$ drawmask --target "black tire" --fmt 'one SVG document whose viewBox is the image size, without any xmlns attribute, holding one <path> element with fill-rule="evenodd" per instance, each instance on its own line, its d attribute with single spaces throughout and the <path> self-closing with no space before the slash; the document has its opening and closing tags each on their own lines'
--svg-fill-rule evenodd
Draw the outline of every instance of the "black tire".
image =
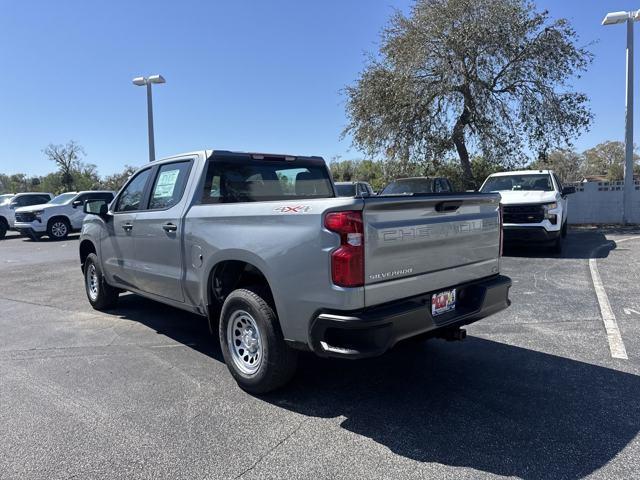
<svg viewBox="0 0 640 480">
<path fill-rule="evenodd" d="M 551 249 L 554 254 L 560 254 L 562 253 L 563 243 L 563 238 L 561 234 L 554 242 Z"/>
<path fill-rule="evenodd" d="M 47 227 L 47 234 L 50 240 L 62 240 L 66 239 L 69 233 L 71 228 L 68 219 L 61 217 L 56 217 L 49 220 Z"/>
<path fill-rule="evenodd" d="M 5 221 L 1 220 L 0 221 L 0 239 L 3 239 L 6 235 L 8 228 L 8 227 Z"/>
<path fill-rule="evenodd" d="M 110 309 L 116 306 L 119 294 L 119 289 L 113 287 L 108 285 L 101 270 L 96 254 L 90 253 L 86 259 L 83 268 L 85 288 L 88 300 L 94 309 L 101 311 Z M 95 290 L 92 289 L 92 285 L 95 285 Z M 91 278 L 95 273 L 95 278 Z"/>
<path fill-rule="evenodd" d="M 568 227 L 567 222 L 565 222 L 562 227 L 561 232 L 561 236 L 562 238 L 566 238 L 568 231 Z"/>
<path fill-rule="evenodd" d="M 264 290 L 257 288 L 235 289 L 226 299 L 222 308 L 218 330 L 221 348 L 226 364 L 231 374 L 242 389 L 252 394 L 263 394 L 274 390 L 286 384 L 294 376 L 297 365 L 297 352 L 288 346 L 284 340 L 276 313 L 265 299 L 269 296 Z M 250 347 L 256 347 L 256 352 L 249 352 Z M 257 327 L 257 333 L 250 333 Z M 249 363 L 255 356 L 255 363 Z M 246 371 L 254 367 L 256 371 Z M 238 328 L 229 327 L 235 324 Z"/>
</svg>

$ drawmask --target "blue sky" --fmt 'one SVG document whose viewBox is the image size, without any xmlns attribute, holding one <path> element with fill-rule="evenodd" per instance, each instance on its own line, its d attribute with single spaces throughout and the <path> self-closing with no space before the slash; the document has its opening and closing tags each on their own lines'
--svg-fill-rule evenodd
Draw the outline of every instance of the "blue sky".
<svg viewBox="0 0 640 480">
<path fill-rule="evenodd" d="M 4 1 L 0 23 L 0 172 L 42 174 L 54 169 L 41 152 L 48 143 L 63 143 L 73 138 L 85 147 L 88 162 L 97 164 L 101 175 L 119 171 L 125 164 L 140 165 L 147 161 L 146 104 L 144 89 L 130 84 L 135 75 L 162 73 L 168 83 L 154 89 L 157 157 L 206 148 L 280 152 L 361 158 L 348 139 L 338 138 L 346 123 L 341 88 L 354 80 L 363 66 L 364 52 L 376 50 L 379 34 L 395 7 L 407 11 L 411 2 L 404 0 L 336 0 L 310 1 L 290 0 L 166 1 L 53 2 L 44 0 L 26 2 Z M 547 8 L 553 16 L 569 17 L 584 43 L 597 42 L 591 49 L 596 58 L 589 72 L 574 84 L 590 96 L 595 119 L 592 129 L 575 142 L 580 150 L 607 139 L 624 138 L 625 27 L 600 27 L 605 12 L 640 8 L 640 2 L 609 0 L 538 0 L 538 8 Z M 636 139 L 640 128 L 640 119 L 636 123 Z"/>
</svg>

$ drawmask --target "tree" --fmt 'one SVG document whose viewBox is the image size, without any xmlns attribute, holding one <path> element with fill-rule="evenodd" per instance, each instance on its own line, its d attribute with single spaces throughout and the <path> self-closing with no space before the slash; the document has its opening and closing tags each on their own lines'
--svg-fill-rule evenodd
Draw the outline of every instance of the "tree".
<svg viewBox="0 0 640 480">
<path fill-rule="evenodd" d="M 60 145 L 50 144 L 42 151 L 48 158 L 55 163 L 58 168 L 62 185 L 68 190 L 73 190 L 75 182 L 74 174 L 80 171 L 82 166 L 81 160 L 86 154 L 82 146 L 71 140 L 65 145 Z"/>
<path fill-rule="evenodd" d="M 137 169 L 137 168 L 129 165 L 125 165 L 124 171 L 107 176 L 103 179 L 102 184 L 104 188 L 109 190 L 118 191 L 126 182 Z"/>
<path fill-rule="evenodd" d="M 593 56 L 585 49 L 576 46 L 577 35 L 566 19 L 551 20 L 547 11 L 538 12 L 528 0 L 417 0 L 408 17 L 397 11 L 382 35 L 379 56 L 371 56 L 364 70 L 353 85 L 346 87 L 348 125 L 342 135 L 351 135 L 355 146 L 373 156 L 382 154 L 397 161 L 438 162 L 455 150 L 458 156 L 467 186 L 473 183 L 469 149 L 476 149 L 488 161 L 510 165 L 510 159 L 524 157 L 523 151 L 545 152 L 557 146 L 570 145 L 571 139 L 590 125 L 592 117 L 584 94 L 571 91 L 568 80 L 586 70 Z"/>
<path fill-rule="evenodd" d="M 571 149 L 559 149 L 551 152 L 547 156 L 537 160 L 528 167 L 534 169 L 549 169 L 554 171 L 559 177 L 562 182 L 573 182 L 581 180 L 581 173 L 583 170 L 583 156 Z"/>
<path fill-rule="evenodd" d="M 618 181 L 623 179 L 624 173 L 625 151 L 625 146 L 624 142 L 618 141 L 607 141 L 597 145 L 583 153 L 584 159 L 584 175 L 606 175 L 609 181 Z M 634 171 L 638 168 L 640 157 L 634 153 Z"/>
</svg>

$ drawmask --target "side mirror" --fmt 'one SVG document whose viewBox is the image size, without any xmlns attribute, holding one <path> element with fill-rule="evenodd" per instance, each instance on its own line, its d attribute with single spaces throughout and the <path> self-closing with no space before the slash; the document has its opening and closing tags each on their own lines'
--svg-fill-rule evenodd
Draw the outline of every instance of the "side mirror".
<svg viewBox="0 0 640 480">
<path fill-rule="evenodd" d="M 72 202 L 72 206 L 73 208 L 77 208 L 79 206 L 83 205 L 83 201 L 81 200 L 76 200 Z"/>
<path fill-rule="evenodd" d="M 84 202 L 83 210 L 84 214 L 95 215 L 102 217 L 106 217 L 108 213 L 108 204 L 106 200 L 97 199 L 93 200 L 89 199 Z"/>
<path fill-rule="evenodd" d="M 13 210 L 16 208 L 17 204 L 16 202 L 11 202 L 9 206 L 10 209 Z"/>
<path fill-rule="evenodd" d="M 563 197 L 565 195 L 573 194 L 576 192 L 576 188 L 573 186 L 567 186 L 569 187 L 565 187 L 562 189 L 562 193 Z"/>
</svg>

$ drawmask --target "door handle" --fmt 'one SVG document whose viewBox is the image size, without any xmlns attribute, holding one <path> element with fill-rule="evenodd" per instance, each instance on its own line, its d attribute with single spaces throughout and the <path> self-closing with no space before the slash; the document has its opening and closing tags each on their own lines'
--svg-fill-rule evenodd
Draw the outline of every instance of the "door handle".
<svg viewBox="0 0 640 480">
<path fill-rule="evenodd" d="M 131 223 L 126 223 L 128 224 L 123 224 L 121 225 L 123 229 L 123 230 L 127 231 L 127 232 L 132 230 L 133 226 Z"/>
<path fill-rule="evenodd" d="M 448 202 L 441 202 L 435 205 L 435 210 L 442 213 L 449 212 L 453 212 L 459 209 L 463 202 L 459 201 L 452 201 Z"/>
<path fill-rule="evenodd" d="M 175 232 L 177 231 L 177 227 L 175 224 L 171 223 L 166 223 L 168 224 L 165 224 L 161 227 L 167 232 Z"/>
</svg>

